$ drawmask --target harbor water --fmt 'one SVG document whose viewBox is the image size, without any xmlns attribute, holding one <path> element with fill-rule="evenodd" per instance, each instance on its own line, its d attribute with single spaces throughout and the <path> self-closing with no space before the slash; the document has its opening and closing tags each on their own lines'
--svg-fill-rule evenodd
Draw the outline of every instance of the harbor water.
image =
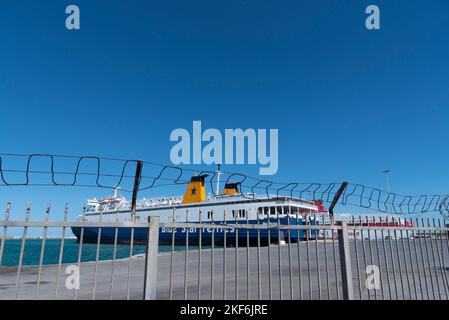
<svg viewBox="0 0 449 320">
<path fill-rule="evenodd" d="M 1 264 L 1 266 L 17 266 L 19 263 L 22 241 L 22 239 L 7 239 L 5 242 Z M 39 264 L 42 245 L 42 239 L 26 239 L 25 244 L 22 265 L 30 266 Z M 46 265 L 58 264 L 61 246 L 61 239 L 47 239 L 46 242 L 43 264 Z M 77 263 L 79 251 L 79 243 L 73 238 L 64 239 L 64 248 L 63 252 L 62 263 Z M 82 249 L 81 262 L 95 261 L 97 252 L 97 244 L 92 244 L 84 243 Z M 113 260 L 114 244 L 100 244 L 99 260 Z M 117 244 L 116 249 L 116 259 L 124 259 L 130 256 L 130 244 Z M 144 254 L 147 246 L 143 244 L 133 244 L 133 255 Z M 169 245 L 161 245 L 158 252 L 169 252 L 173 248 Z M 186 246 L 175 246 L 175 250 L 184 250 Z M 189 247 L 189 249 L 196 249 L 193 247 Z"/>
</svg>

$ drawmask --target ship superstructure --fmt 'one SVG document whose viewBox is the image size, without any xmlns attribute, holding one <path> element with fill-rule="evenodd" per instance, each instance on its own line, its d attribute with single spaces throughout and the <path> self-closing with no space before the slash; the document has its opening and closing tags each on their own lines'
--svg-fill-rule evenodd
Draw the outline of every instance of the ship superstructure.
<svg viewBox="0 0 449 320">
<path fill-rule="evenodd" d="M 135 215 L 132 214 L 130 202 L 116 194 L 112 198 L 100 199 L 90 199 L 81 218 L 87 221 L 97 221 L 142 222 L 147 221 L 149 216 L 160 216 L 160 222 L 182 222 L 228 224 L 279 224 L 283 225 L 308 224 L 318 224 L 319 219 L 315 219 L 315 214 L 326 211 L 321 202 L 315 201 L 308 201 L 294 197 L 265 195 L 261 196 L 251 193 L 240 193 L 239 183 L 231 182 L 226 183 L 220 195 L 206 197 L 205 179 L 206 175 L 192 176 L 183 196 L 171 197 L 162 197 L 154 199 L 144 199 L 137 201 Z M 212 233 L 214 233 L 214 243 L 218 244 L 222 242 L 224 233 L 234 233 L 234 228 L 226 228 L 213 230 L 206 228 L 201 229 L 195 228 L 181 228 L 174 230 L 170 228 L 160 228 L 160 243 L 171 243 L 174 231 L 176 243 L 181 244 L 185 242 L 186 237 L 185 233 L 189 232 L 189 244 L 197 243 L 200 232 L 202 237 L 202 243 L 206 244 L 212 241 Z M 286 229 L 281 232 L 270 232 L 268 228 L 260 231 L 253 229 L 239 232 L 238 237 L 228 236 L 228 243 L 247 241 L 254 242 L 259 237 L 261 243 L 284 241 L 288 239 L 292 242 L 300 241 L 306 236 L 302 230 L 291 231 L 288 238 Z M 83 237 L 83 242 L 96 242 L 98 238 L 98 228 L 84 228 Z M 114 242 L 115 228 L 102 228 L 101 242 Z M 130 228 L 121 228 L 118 233 L 118 243 L 128 243 L 131 238 Z M 147 237 L 147 230 L 136 228 L 133 233 L 135 242 L 145 242 Z M 75 235 L 79 238 L 81 234 L 80 228 L 72 228 Z M 309 232 L 308 237 L 318 236 Z"/>
</svg>

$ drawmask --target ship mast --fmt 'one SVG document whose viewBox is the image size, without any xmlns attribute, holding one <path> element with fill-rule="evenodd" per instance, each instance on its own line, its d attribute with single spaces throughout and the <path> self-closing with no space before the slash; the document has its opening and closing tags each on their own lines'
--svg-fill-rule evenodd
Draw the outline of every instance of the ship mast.
<svg viewBox="0 0 449 320">
<path fill-rule="evenodd" d="M 118 190 L 121 188 L 118 186 L 117 185 L 114 189 L 114 193 L 113 197 L 116 198 L 118 195 Z"/>
<path fill-rule="evenodd" d="M 217 173 L 217 180 L 216 189 L 216 193 L 215 193 L 217 197 L 219 195 L 220 185 L 220 175 L 223 173 L 219 170 L 221 169 L 221 165 L 219 163 L 218 166 L 216 173 Z"/>
</svg>

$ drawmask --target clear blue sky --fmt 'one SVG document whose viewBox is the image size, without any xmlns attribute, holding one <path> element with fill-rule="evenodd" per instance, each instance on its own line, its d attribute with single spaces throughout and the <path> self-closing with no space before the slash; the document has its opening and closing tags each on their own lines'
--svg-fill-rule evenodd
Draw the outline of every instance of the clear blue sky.
<svg viewBox="0 0 449 320">
<path fill-rule="evenodd" d="M 175 128 L 191 128 L 193 120 L 202 120 L 204 128 L 279 128 L 279 172 L 273 179 L 280 181 L 349 181 L 384 188 L 383 168 L 391 169 L 391 190 L 403 193 L 447 193 L 449 177 L 448 157 L 449 117 L 449 6 L 448 0 L 416 1 L 338 1 L 334 0 L 304 1 L 180 1 L 39 1 L 7 0 L 0 4 L 0 105 L 1 111 L 0 152 L 98 155 L 169 163 L 170 133 Z M 40 208 L 50 200 L 60 207 L 66 198 L 78 210 L 87 196 L 103 195 L 105 191 L 34 188 L 0 188 L 0 205 L 12 200 L 21 209 L 29 199 Z M 381 31 L 368 31 L 365 27 L 365 7 L 375 3 L 381 8 Z M 65 6 L 77 4 L 81 11 L 81 31 L 65 30 Z M 258 167 L 226 167 L 256 175 Z"/>
</svg>

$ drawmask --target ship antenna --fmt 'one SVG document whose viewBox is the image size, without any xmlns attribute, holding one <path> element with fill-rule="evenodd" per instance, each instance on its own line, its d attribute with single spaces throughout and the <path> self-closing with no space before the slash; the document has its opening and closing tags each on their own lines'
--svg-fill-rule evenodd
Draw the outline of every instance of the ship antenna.
<svg viewBox="0 0 449 320">
<path fill-rule="evenodd" d="M 220 195 L 219 194 L 220 186 L 220 175 L 223 173 L 219 170 L 221 169 L 221 165 L 219 163 L 218 166 L 216 173 L 217 173 L 217 179 L 216 192 L 216 196 Z"/>
</svg>

